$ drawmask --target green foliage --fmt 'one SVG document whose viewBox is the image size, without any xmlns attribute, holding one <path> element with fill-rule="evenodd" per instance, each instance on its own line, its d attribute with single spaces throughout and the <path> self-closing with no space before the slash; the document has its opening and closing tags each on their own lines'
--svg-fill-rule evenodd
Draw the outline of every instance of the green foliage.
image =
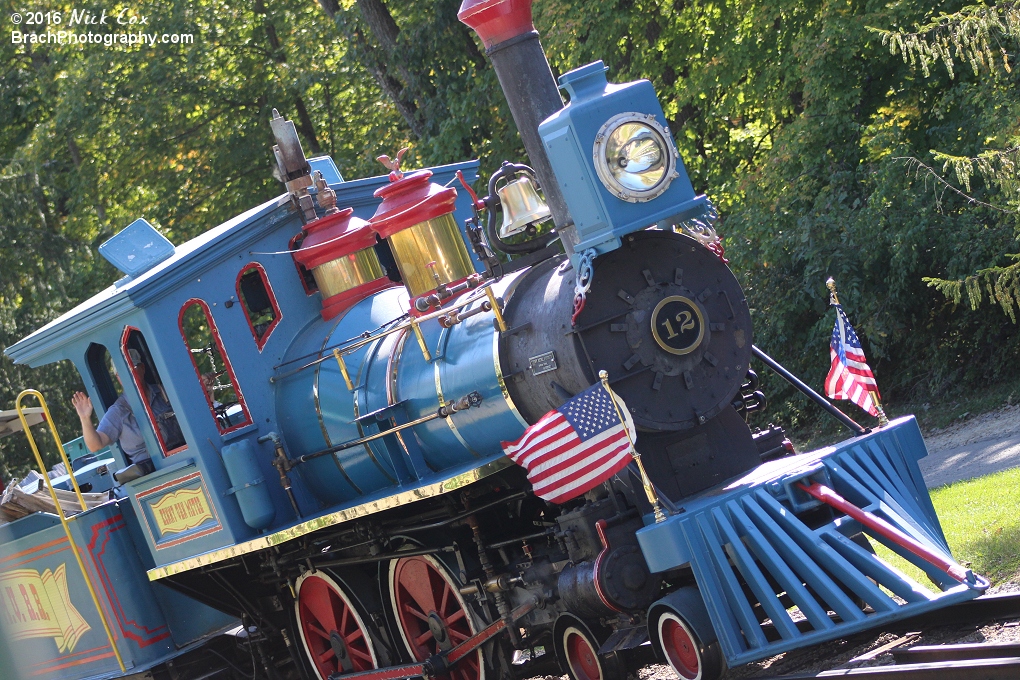
<svg viewBox="0 0 1020 680">
<path fill-rule="evenodd" d="M 614 82 L 646 77 L 655 85 L 693 183 L 720 207 L 728 257 L 746 288 L 756 322 L 756 343 L 818 387 L 826 373 L 831 325 L 824 280 L 833 275 L 888 401 L 974 387 L 1012 368 L 1020 354 L 1017 330 L 1007 319 L 959 309 L 927 282 L 962 282 L 978 276 L 980 290 L 1015 297 L 1016 290 L 979 277 L 1010 267 L 1006 253 L 1016 252 L 1016 202 L 1017 74 L 1002 67 L 1001 41 L 1016 36 L 1015 3 L 997 4 L 995 12 L 945 4 L 933 19 L 930 4 L 915 0 L 891 4 L 870 0 L 545 0 L 535 4 L 535 19 L 555 75 L 603 58 Z M 179 243 L 282 191 L 272 174 L 270 118 L 273 107 L 295 122 L 307 154 L 330 153 L 348 179 L 380 173 L 375 157 L 411 143 L 406 168 L 481 157 L 483 177 L 503 160 L 525 160 L 522 146 L 491 68 L 473 34 L 455 19 L 460 0 L 256 0 L 236 6 L 205 0 L 140 0 L 131 11 L 151 16 L 154 31 L 194 34 L 196 44 L 117 47 L 0 44 L 0 226 L 7 246 L 0 253 L 0 345 L 7 346 L 115 280 L 119 274 L 95 254 L 98 244 L 141 215 Z M 64 403 L 79 383 L 72 369 L 52 367 L 31 371 L 5 363 L 0 371 L 0 399 L 7 408 L 22 386 L 40 387 L 50 398 L 63 436 L 76 435 L 77 422 Z M 783 385 L 767 380 L 775 417 L 797 425 L 818 413 Z M 927 79 L 902 66 L 902 55 L 917 65 L 971 63 L 960 73 L 928 68 Z M 904 166 L 897 158 L 919 158 L 934 148 L 941 174 Z M 1 444 L 9 470 L 24 468 L 28 460 L 11 438 Z M 917 26 L 911 33 L 874 32 L 866 26 Z M 947 190 L 946 172 L 958 178 L 959 193 Z M 73 5 L 60 1 L 43 9 L 69 11 Z M 946 35 L 952 50 L 938 51 Z"/>
<path fill-rule="evenodd" d="M 941 14 L 927 23 L 917 25 L 913 31 L 871 29 L 881 36 L 893 54 L 900 53 L 905 63 L 920 69 L 926 78 L 931 75 L 931 65 L 942 62 L 950 78 L 954 78 L 957 59 L 969 64 L 975 77 L 987 71 L 989 75 L 975 86 L 984 91 L 994 93 L 998 90 L 1015 91 L 1015 80 L 1008 77 L 1012 70 L 1005 42 L 1020 43 L 1020 5 L 1015 2 L 1001 2 L 991 6 L 979 5 L 966 6 L 955 12 Z M 985 148 L 973 156 L 930 150 L 935 162 L 942 164 L 941 174 L 915 157 L 903 158 L 917 175 L 933 182 L 939 206 L 946 190 L 965 199 L 971 204 L 1020 213 L 1020 130 L 1014 117 L 1006 117 L 987 127 L 986 145 L 1004 139 L 1007 148 Z M 985 291 L 1016 324 L 1014 305 L 1019 305 L 1020 264 L 1005 266 L 987 266 L 961 280 L 949 280 L 937 277 L 924 277 L 929 285 L 959 305 L 965 290 L 972 310 L 977 310 Z M 995 199 L 982 200 L 974 196 L 973 180 L 976 172 Z M 944 177 L 951 172 L 956 177 L 956 187 Z"/>
<path fill-rule="evenodd" d="M 1001 58 L 1001 65 L 1008 73 L 1011 69 L 1006 48 L 997 42 L 1000 37 L 1020 39 L 1020 5 L 1015 2 L 1001 2 L 994 5 L 971 5 L 952 13 L 944 13 L 909 32 L 899 30 L 871 29 L 880 35 L 884 45 L 888 45 L 892 54 L 901 53 L 904 62 L 921 69 L 925 77 L 929 77 L 931 65 L 942 62 L 952 79 L 958 59 L 970 65 L 976 77 L 983 70 L 995 69 Z"/>
<path fill-rule="evenodd" d="M 1013 265 L 983 269 L 960 281 L 951 281 L 925 276 L 924 281 L 957 304 L 961 302 L 964 292 L 972 309 L 977 309 L 982 301 L 985 291 L 991 301 L 997 302 L 1013 323 L 1017 323 L 1017 315 L 1014 306 L 1020 307 L 1020 255 L 1012 254 L 1007 257 L 1018 261 Z"/>
<path fill-rule="evenodd" d="M 957 560 L 996 585 L 1014 581 L 1020 568 L 1020 497 L 1013 491 L 1020 480 L 1020 470 L 1014 468 L 976 479 L 959 482 L 933 490 L 931 496 L 936 512 L 943 522 L 943 529 L 948 543 Z M 882 545 L 873 542 L 880 557 L 922 585 L 929 581 L 923 572 Z"/>
</svg>

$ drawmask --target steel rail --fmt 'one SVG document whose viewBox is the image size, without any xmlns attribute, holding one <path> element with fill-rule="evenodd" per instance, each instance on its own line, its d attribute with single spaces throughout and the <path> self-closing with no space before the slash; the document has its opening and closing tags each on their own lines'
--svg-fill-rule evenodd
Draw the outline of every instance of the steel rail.
<svg viewBox="0 0 1020 680">
<path fill-rule="evenodd" d="M 985 659 L 994 658 L 1020 658 L 1020 643 L 974 643 L 962 644 L 919 646 L 901 649 L 894 649 L 890 651 L 896 663 L 901 664 L 926 663 L 944 661 Z"/>
<path fill-rule="evenodd" d="M 852 669 L 838 669 L 813 673 L 803 673 L 759 678 L 759 680 L 809 680 L 829 678 L 862 678 L 868 680 L 1016 680 L 1020 675 L 1020 658 L 1008 657 L 1007 658 L 975 659 L 901 665 L 894 665 Z"/>
</svg>

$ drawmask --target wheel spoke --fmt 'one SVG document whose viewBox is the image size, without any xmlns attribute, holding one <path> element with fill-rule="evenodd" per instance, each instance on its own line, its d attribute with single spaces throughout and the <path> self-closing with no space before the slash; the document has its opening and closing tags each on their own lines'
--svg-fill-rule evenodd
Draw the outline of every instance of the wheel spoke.
<svg viewBox="0 0 1020 680">
<path fill-rule="evenodd" d="M 303 642 L 316 677 L 325 678 L 343 669 L 330 638 L 334 632 L 339 634 L 345 642 L 356 671 L 365 671 L 376 667 L 371 640 L 345 592 L 326 573 L 316 573 L 303 576 L 299 589 L 296 611 Z"/>
<path fill-rule="evenodd" d="M 452 589 L 446 584 L 443 584 L 447 586 L 444 588 L 441 602 L 440 607 L 438 611 L 443 612 L 447 612 L 447 606 Z"/>
<path fill-rule="evenodd" d="M 303 603 L 317 623 L 321 626 L 323 630 L 332 630 L 336 628 L 335 614 L 331 605 L 329 597 L 323 596 L 317 592 L 313 592 Z"/>
<path fill-rule="evenodd" d="M 451 640 L 456 640 L 457 642 L 461 642 L 468 639 L 471 635 L 452 629 L 447 630 L 449 637 L 450 635 Z"/>
<path fill-rule="evenodd" d="M 411 614 L 416 617 L 426 622 L 429 620 L 427 615 L 415 607 L 410 603 L 405 603 L 403 606 L 404 611 Z"/>
<path fill-rule="evenodd" d="M 330 635 L 320 628 L 311 622 L 306 622 L 306 629 L 310 632 L 312 632 L 324 639 L 329 640 Z"/>
<path fill-rule="evenodd" d="M 392 606 L 409 652 L 414 659 L 421 661 L 439 650 L 439 644 L 428 625 L 437 614 L 445 629 L 444 641 L 456 646 L 471 637 L 472 631 L 471 619 L 463 601 L 456 591 L 456 583 L 435 559 L 425 556 L 410 556 L 398 559 L 392 566 L 390 571 L 393 600 Z M 450 670 L 450 680 L 482 680 L 483 676 L 477 653 L 473 652 L 463 659 Z"/>
<path fill-rule="evenodd" d="M 340 631 L 345 631 L 347 628 L 347 624 L 350 617 L 350 608 L 345 605 L 341 604 L 343 611 L 340 623 L 337 629 Z"/>
</svg>

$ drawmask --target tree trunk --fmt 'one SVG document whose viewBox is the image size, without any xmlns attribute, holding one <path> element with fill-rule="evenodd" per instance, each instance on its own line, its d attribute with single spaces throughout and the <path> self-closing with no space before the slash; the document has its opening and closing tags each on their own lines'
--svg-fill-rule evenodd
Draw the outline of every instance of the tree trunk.
<svg viewBox="0 0 1020 680">
<path fill-rule="evenodd" d="M 305 138 L 311 151 L 317 154 L 322 152 L 315 132 L 315 128 L 301 94 L 296 92 L 294 96 L 295 106 L 298 116 L 297 128 Z M 271 50 L 273 59 L 279 64 L 285 64 L 287 60 L 274 25 L 270 20 L 263 0 L 255 0 L 253 8 L 256 13 L 262 16 L 267 40 Z"/>
</svg>

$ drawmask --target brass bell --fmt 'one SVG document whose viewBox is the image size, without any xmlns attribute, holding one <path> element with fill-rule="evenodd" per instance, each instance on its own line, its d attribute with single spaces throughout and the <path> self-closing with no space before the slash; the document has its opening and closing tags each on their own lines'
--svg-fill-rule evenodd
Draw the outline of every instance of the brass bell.
<svg viewBox="0 0 1020 680">
<path fill-rule="evenodd" d="M 522 173 L 519 178 L 506 184 L 497 190 L 503 212 L 503 223 L 499 232 L 500 238 L 507 238 L 523 231 L 530 225 L 550 218 L 551 214 L 549 207 L 538 194 L 534 181 L 526 174 Z"/>
</svg>

